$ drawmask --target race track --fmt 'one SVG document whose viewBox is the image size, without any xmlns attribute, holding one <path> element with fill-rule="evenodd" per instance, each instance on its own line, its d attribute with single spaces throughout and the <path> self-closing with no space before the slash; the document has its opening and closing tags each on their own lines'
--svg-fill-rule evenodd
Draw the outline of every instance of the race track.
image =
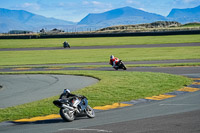
<svg viewBox="0 0 200 133">
<path fill-rule="evenodd" d="M 73 91 L 77 90 L 98 82 L 98 80 L 93 78 L 80 76 L 64 75 L 52 75 L 48 74 L 44 75 L 34 74 L 25 74 L 23 75 L 0 75 L 0 83 L 3 88 L 0 89 L 0 108 L 3 108 L 17 105 L 27 103 L 34 101 L 35 101 L 49 97 L 58 95 L 62 93 L 63 89 L 67 88 Z"/>
<path fill-rule="evenodd" d="M 72 122 L 64 122 L 61 118 L 57 119 L 48 120 L 35 122 L 25 123 L 4 123 L 0 124 L 0 132 L 9 133 L 19 133 L 24 132 L 37 133 L 41 132 L 46 133 L 52 132 L 61 133 L 66 133 L 70 132 L 77 133 L 89 133 L 108 132 L 119 133 L 123 132 L 130 133 L 134 132 L 143 133 L 149 132 L 156 133 L 168 133 L 169 131 L 173 133 L 181 132 L 182 133 L 187 133 L 189 132 L 198 133 L 200 130 L 199 124 L 200 120 L 200 102 L 199 104 L 200 96 L 200 91 L 190 93 L 186 93 L 173 98 L 168 99 L 159 101 L 154 101 L 137 104 L 133 106 L 105 111 L 97 111 L 94 119 L 83 118 L 79 118 Z M 186 75 L 195 78 L 200 78 L 200 74 L 193 74 L 191 75 Z"/>
<path fill-rule="evenodd" d="M 89 133 L 106 132 L 120 133 L 124 132 L 129 133 L 135 132 L 140 133 L 175 133 L 179 132 L 184 133 L 192 132 L 195 133 L 199 133 L 200 129 L 199 122 L 200 124 L 200 91 L 196 91 L 196 92 L 180 94 L 173 98 L 168 99 L 159 101 L 142 102 L 138 104 L 128 107 L 103 111 L 96 111 L 96 117 L 93 119 L 83 118 L 79 118 L 71 123 L 67 122 L 64 122 L 61 118 L 57 119 L 48 120 L 26 123 L 19 123 L 5 122 L 0 124 L 0 132 L 5 133 L 20 133 L 22 132 L 37 133 L 41 132 L 46 133 L 52 132 L 61 133 L 66 133 L 70 132 L 77 133 Z M 191 78 L 200 78 L 200 67 L 199 66 L 195 67 L 138 67 L 128 68 L 128 71 L 140 71 L 157 72 L 161 72 L 182 75 L 187 76 Z M 103 68 L 81 68 L 81 70 L 100 70 L 115 71 L 111 68 L 101 67 Z M 1 71 L 16 71 L 14 70 L 5 70 L 1 69 Z M 39 70 L 38 69 L 31 69 L 31 71 Z M 70 70 L 67 68 L 63 70 Z M 71 70 L 77 70 L 75 68 Z M 197 84 L 196 87 L 200 87 Z M 77 69 L 80 70 L 80 68 Z"/>
</svg>

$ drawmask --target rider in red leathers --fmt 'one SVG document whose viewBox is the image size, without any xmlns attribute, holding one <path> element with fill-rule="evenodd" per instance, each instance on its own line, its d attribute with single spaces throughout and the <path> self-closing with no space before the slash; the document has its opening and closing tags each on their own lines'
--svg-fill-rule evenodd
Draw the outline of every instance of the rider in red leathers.
<svg viewBox="0 0 200 133">
<path fill-rule="evenodd" d="M 118 65 L 116 64 L 118 64 L 120 60 L 116 57 L 115 58 L 112 54 L 110 57 L 110 63 L 108 64 L 112 65 L 113 68 L 117 69 L 118 67 Z"/>
</svg>

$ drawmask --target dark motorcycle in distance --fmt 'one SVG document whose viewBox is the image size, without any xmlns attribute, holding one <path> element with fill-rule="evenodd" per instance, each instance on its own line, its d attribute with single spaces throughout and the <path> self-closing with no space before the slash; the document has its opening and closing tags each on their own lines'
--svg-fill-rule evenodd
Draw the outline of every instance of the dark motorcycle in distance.
<svg viewBox="0 0 200 133">
<path fill-rule="evenodd" d="M 63 48 L 68 48 L 66 47 L 70 48 L 70 46 L 68 42 L 66 40 L 63 44 Z"/>
<path fill-rule="evenodd" d="M 60 108 L 60 115 L 64 121 L 66 121 L 70 122 L 74 120 L 75 120 L 76 117 L 81 117 L 86 116 L 90 118 L 94 118 L 95 116 L 94 110 L 88 105 L 88 101 L 86 97 L 84 96 L 78 96 L 74 97 L 63 99 L 54 100 L 53 103 L 55 105 Z"/>
<path fill-rule="evenodd" d="M 119 61 L 116 65 L 118 66 L 114 68 L 116 70 L 120 69 L 127 70 L 126 66 L 125 65 L 122 61 L 123 60 L 119 60 Z"/>
</svg>

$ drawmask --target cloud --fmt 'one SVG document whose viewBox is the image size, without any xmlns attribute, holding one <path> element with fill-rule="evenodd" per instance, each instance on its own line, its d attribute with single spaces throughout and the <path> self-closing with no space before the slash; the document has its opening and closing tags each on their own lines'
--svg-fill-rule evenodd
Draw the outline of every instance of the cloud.
<svg viewBox="0 0 200 133">
<path fill-rule="evenodd" d="M 142 4 L 138 1 L 132 0 L 126 0 L 125 3 L 129 4 L 133 4 L 140 5 Z"/>
<path fill-rule="evenodd" d="M 184 3 L 191 3 L 196 2 L 200 2 L 200 0 L 183 0 Z"/>
<path fill-rule="evenodd" d="M 64 7 L 66 4 L 62 2 L 61 2 L 57 4 L 59 5 L 57 6 Z"/>
<path fill-rule="evenodd" d="M 174 3 L 176 5 L 183 5 L 187 6 L 194 5 L 200 5 L 200 0 L 175 0 Z"/>
<path fill-rule="evenodd" d="M 143 11 L 147 11 L 143 8 L 137 8 Z"/>
<path fill-rule="evenodd" d="M 111 3 L 108 2 L 104 3 L 106 2 L 92 1 L 83 1 L 81 6 L 84 6 L 79 8 L 81 9 L 79 10 L 84 10 L 90 13 L 94 13 L 97 12 L 95 13 L 100 12 L 107 11 L 113 8 Z"/>
<path fill-rule="evenodd" d="M 102 5 L 102 3 L 97 1 L 92 1 L 91 3 L 94 5 Z"/>
<path fill-rule="evenodd" d="M 91 4 L 87 1 L 83 1 L 82 4 L 84 5 L 86 5 Z"/>
<path fill-rule="evenodd" d="M 82 1 L 83 5 L 87 5 L 88 7 L 88 5 L 93 6 L 101 6 L 106 4 L 104 3 L 103 3 L 96 1 L 83 1 L 83 3 Z"/>
<path fill-rule="evenodd" d="M 23 4 L 18 6 L 18 8 L 22 8 L 26 10 L 28 9 L 31 10 L 40 10 L 40 5 L 36 3 L 23 3 Z"/>
</svg>

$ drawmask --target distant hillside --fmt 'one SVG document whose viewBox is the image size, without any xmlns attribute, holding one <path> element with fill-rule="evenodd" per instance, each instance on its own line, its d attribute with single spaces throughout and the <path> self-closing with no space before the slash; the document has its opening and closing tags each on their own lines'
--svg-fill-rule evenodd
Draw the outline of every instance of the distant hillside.
<svg viewBox="0 0 200 133">
<path fill-rule="evenodd" d="M 129 25 L 125 25 L 113 26 L 100 29 L 99 31 L 116 31 L 131 30 L 135 30 L 139 29 L 139 30 L 143 29 L 147 29 L 151 28 L 152 29 L 159 28 L 163 28 L 176 27 L 181 26 L 181 23 L 180 23 L 173 21 L 156 21 L 158 22 L 148 23 L 143 24 Z"/>
<path fill-rule="evenodd" d="M 60 20 L 52 18 L 47 18 L 43 16 L 38 15 L 22 10 L 11 10 L 0 8 L 0 32 L 7 32 L 10 30 L 33 30 L 38 28 L 36 27 L 44 27 L 47 25 L 70 25 L 75 24 L 75 23 L 68 21 Z"/>
<path fill-rule="evenodd" d="M 180 9 L 172 9 L 168 16 L 167 16 L 169 20 L 177 21 L 181 23 L 197 22 L 200 22 L 200 6 L 198 6 L 194 8 Z"/>
<path fill-rule="evenodd" d="M 163 16 L 157 14 L 151 13 L 150 13 L 137 9 L 129 7 L 123 7 L 125 8 L 120 8 L 109 11 L 102 13 L 93 14 L 89 14 L 78 23 L 78 25 L 90 25 L 103 26 L 107 27 L 108 26 L 119 25 L 136 24 L 145 23 L 149 23 L 157 21 L 163 21 L 168 20 Z"/>
</svg>

